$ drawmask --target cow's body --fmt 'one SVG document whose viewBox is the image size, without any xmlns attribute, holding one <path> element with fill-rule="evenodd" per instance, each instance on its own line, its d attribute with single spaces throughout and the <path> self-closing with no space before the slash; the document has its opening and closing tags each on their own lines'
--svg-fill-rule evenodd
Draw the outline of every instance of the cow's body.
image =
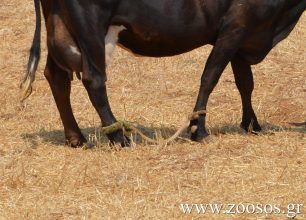
<svg viewBox="0 0 306 220">
<path fill-rule="evenodd" d="M 86 141 L 81 133 L 72 113 L 69 97 L 70 93 L 70 80 L 73 72 L 82 72 L 82 80 L 89 94 L 91 100 L 101 118 L 103 126 L 109 126 L 116 121 L 110 109 L 107 98 L 105 85 L 106 77 L 105 68 L 116 43 L 120 46 L 137 55 L 156 57 L 177 55 L 189 51 L 206 44 L 213 44 L 214 48 L 207 62 L 203 75 L 195 112 L 205 109 L 209 95 L 215 86 L 227 64 L 231 61 L 237 86 L 241 94 L 243 106 L 243 114 L 242 127 L 247 130 L 252 123 L 254 131 L 259 131 L 260 128 L 251 104 L 251 96 L 253 88 L 253 79 L 250 65 L 256 64 L 262 61 L 274 46 L 289 35 L 306 7 L 306 0 L 158 0 L 64 0 L 41 0 L 48 33 L 48 61 L 45 74 L 49 82 L 65 128 L 66 137 L 69 143 L 74 146 L 82 145 Z M 199 114 L 197 118 L 191 121 L 192 132 L 192 139 L 200 140 L 208 135 L 205 128 L 205 114 Z M 28 80 L 32 82 L 38 59 L 35 59 L 35 47 L 33 47 L 29 64 Z M 123 135 L 121 130 L 109 135 L 110 140 L 124 144 L 128 141 Z M 37 5 L 39 0 L 35 0 L 37 10 Z"/>
</svg>

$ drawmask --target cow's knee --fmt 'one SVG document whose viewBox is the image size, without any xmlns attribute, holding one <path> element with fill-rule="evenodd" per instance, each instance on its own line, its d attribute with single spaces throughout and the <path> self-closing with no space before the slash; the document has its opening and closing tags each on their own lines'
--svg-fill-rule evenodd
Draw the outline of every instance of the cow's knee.
<svg viewBox="0 0 306 220">
<path fill-rule="evenodd" d="M 213 90 L 218 82 L 219 79 L 214 77 L 208 78 L 210 77 L 205 76 L 205 74 L 204 74 L 201 80 L 201 86 L 200 84 L 203 93 L 210 94 Z"/>
<path fill-rule="evenodd" d="M 101 75 L 103 74 L 97 73 L 91 74 L 87 73 L 83 73 L 82 77 L 82 81 L 85 87 L 90 89 L 92 90 L 96 90 L 100 88 L 104 88 L 106 86 L 105 81 L 106 83 L 106 76 Z"/>
</svg>

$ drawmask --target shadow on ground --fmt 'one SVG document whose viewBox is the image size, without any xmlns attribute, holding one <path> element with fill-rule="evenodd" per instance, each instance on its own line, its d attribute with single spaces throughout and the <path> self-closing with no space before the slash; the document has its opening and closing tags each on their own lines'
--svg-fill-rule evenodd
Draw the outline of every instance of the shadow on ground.
<svg viewBox="0 0 306 220">
<path fill-rule="evenodd" d="M 305 133 L 306 133 L 306 124 L 304 123 L 295 123 L 293 122 L 288 124 L 287 126 L 283 125 L 277 125 L 265 122 L 260 123 L 262 130 L 259 134 L 260 135 L 273 135 L 274 133 L 281 132 Z M 217 126 L 213 127 L 210 129 L 210 133 L 214 135 L 223 134 L 243 134 L 247 133 L 236 124 L 227 124 L 225 125 Z"/>
<path fill-rule="evenodd" d="M 34 133 L 28 133 L 22 134 L 22 138 L 27 141 L 30 142 L 33 147 L 38 146 L 38 141 L 41 140 L 46 143 L 61 146 L 65 144 L 64 130 L 59 130 L 47 131 L 43 129 L 38 132 Z M 289 123 L 288 126 L 284 126 L 276 125 L 268 123 L 262 123 L 262 127 L 263 129 L 260 135 L 273 135 L 278 132 L 290 132 L 306 134 L 306 127 L 305 123 Z M 166 139 L 172 136 L 177 130 L 172 127 L 166 127 L 162 126 L 158 127 L 146 127 L 141 125 L 137 125 L 137 128 L 144 134 L 150 138 L 155 139 Z M 209 128 L 209 132 L 213 135 L 235 134 L 239 134 L 243 135 L 246 133 L 236 124 L 224 124 L 226 125 L 217 126 Z M 91 142 L 95 143 L 99 143 L 99 145 L 107 144 L 109 142 L 105 135 L 101 134 L 98 127 L 91 127 L 82 129 L 84 136 Z M 176 141 L 185 142 L 189 140 L 189 134 L 186 128 Z M 135 135 L 137 136 L 133 136 L 133 141 L 138 144 L 145 142 L 140 135 Z"/>
</svg>

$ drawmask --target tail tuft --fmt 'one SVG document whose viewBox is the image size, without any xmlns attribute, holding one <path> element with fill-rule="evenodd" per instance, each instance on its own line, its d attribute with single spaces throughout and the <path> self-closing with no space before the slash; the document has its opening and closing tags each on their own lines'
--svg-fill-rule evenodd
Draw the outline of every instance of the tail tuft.
<svg viewBox="0 0 306 220">
<path fill-rule="evenodd" d="M 22 102 L 30 96 L 32 92 L 32 83 L 34 82 L 35 78 L 35 73 L 37 69 L 38 65 L 39 57 L 33 56 L 35 57 L 30 56 L 30 57 L 28 65 L 27 73 L 24 78 L 20 84 L 20 96 L 21 102 Z"/>
<path fill-rule="evenodd" d="M 32 85 L 31 79 L 28 77 L 22 81 L 20 85 L 20 101 L 22 102 L 30 96 L 32 92 L 32 88 L 31 83 Z"/>
<path fill-rule="evenodd" d="M 40 53 L 41 49 L 40 48 L 41 28 L 41 19 L 40 4 L 40 0 L 34 0 L 35 9 L 36 17 L 36 25 L 35 32 L 32 45 L 31 47 L 29 59 L 27 68 L 27 72 L 24 78 L 21 82 L 20 87 L 20 94 L 21 102 L 22 102 L 30 96 L 32 92 L 32 83 L 34 82 L 35 78 L 35 73 L 37 69 L 40 58 Z"/>
</svg>

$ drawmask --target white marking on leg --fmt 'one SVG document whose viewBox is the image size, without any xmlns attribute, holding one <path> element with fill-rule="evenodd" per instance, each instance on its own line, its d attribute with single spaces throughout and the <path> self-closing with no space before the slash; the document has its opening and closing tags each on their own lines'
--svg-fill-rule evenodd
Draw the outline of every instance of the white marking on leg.
<svg viewBox="0 0 306 220">
<path fill-rule="evenodd" d="M 116 48 L 116 45 L 118 41 L 118 37 L 120 32 L 126 29 L 124 26 L 110 26 L 108 30 L 107 34 L 105 38 L 105 58 L 106 66 L 110 65 L 112 59 L 112 55 Z"/>
<path fill-rule="evenodd" d="M 70 49 L 72 53 L 79 56 L 80 54 L 81 56 L 81 54 L 78 48 L 74 46 L 70 46 Z"/>
</svg>

